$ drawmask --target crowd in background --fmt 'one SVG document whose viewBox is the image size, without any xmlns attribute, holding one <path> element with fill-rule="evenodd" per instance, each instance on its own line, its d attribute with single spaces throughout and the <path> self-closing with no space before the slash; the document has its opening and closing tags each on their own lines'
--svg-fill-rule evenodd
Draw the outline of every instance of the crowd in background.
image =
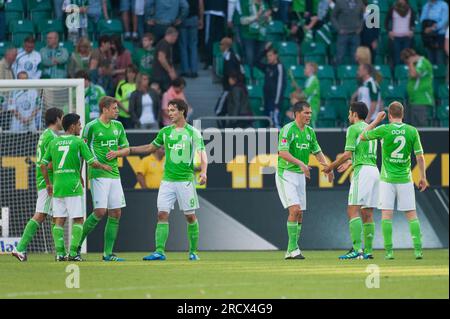
<svg viewBox="0 0 450 319">
<path fill-rule="evenodd" d="M 221 77 L 223 90 L 215 109 L 216 115 L 243 116 L 255 115 L 250 106 L 248 86 L 256 78 L 255 69 L 263 73 L 263 115 L 271 118 L 277 128 L 292 115 L 281 107 L 287 90 L 292 104 L 303 99 L 310 103 L 314 112 L 312 126 L 316 124 L 321 105 L 320 80 L 317 75 L 319 62 L 303 61 L 305 83 L 297 84 L 290 72 L 291 65 L 281 62 L 277 46 L 267 35 L 273 21 L 282 21 L 285 39 L 298 45 L 323 40 L 330 42 L 335 32 L 335 51 L 327 62 L 332 65 L 355 64 L 359 65 L 356 77 L 360 83 L 351 99 L 365 101 L 369 108 L 368 122 L 383 106 L 379 74 L 374 67 L 380 46 L 380 28 L 370 28 L 371 17 L 367 9 L 368 2 L 364 0 L 131 0 L 112 1 L 100 0 L 52 0 L 55 19 L 63 19 L 72 12 L 71 5 L 75 4 L 81 7 L 79 28 L 66 28 L 64 35 L 49 31 L 42 40 L 46 45 L 36 50 L 36 36 L 25 37 L 21 48 L 7 47 L 0 62 L 0 79 L 81 78 L 85 79 L 86 121 L 96 118 L 99 112 L 98 101 L 104 95 L 115 96 L 120 103 L 119 119 L 126 129 L 155 129 L 168 124 L 167 103 L 174 98 L 186 99 L 184 92 L 186 85 L 184 78 L 198 78 L 199 60 L 204 62 L 203 68 L 208 69 L 215 63 L 215 43 L 219 43 L 223 65 Z M 441 0 L 425 0 L 416 9 L 406 0 L 391 1 L 389 10 L 382 24 L 387 32 L 390 46 L 388 62 L 392 68 L 403 63 L 409 67 L 409 79 L 407 84 L 409 121 L 418 126 L 428 126 L 428 109 L 435 104 L 432 65 L 446 64 L 448 60 L 448 4 Z M 29 103 L 15 103 L 5 110 L 19 125 L 10 123 L 11 130 L 32 129 L 36 111 Z M 102 35 L 99 20 L 121 17 L 124 34 Z M 415 51 L 414 34 L 419 25 L 426 54 L 419 54 Z M 0 0 L 0 41 L 5 40 L 5 1 Z M 219 125 L 227 127 L 245 127 L 253 123 L 234 119 L 221 121 Z M 72 54 L 61 43 L 62 36 L 76 47 Z M 90 22 L 94 27 L 95 40 L 89 33 Z M 132 54 L 126 45 L 131 42 L 135 48 Z"/>
</svg>

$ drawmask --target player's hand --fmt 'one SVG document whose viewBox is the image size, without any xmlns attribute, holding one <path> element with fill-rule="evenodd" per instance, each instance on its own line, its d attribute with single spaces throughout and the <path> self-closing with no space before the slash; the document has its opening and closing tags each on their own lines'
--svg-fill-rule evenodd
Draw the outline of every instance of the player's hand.
<svg viewBox="0 0 450 319">
<path fill-rule="evenodd" d="M 344 172 L 348 170 L 346 169 L 349 169 L 352 165 L 351 161 L 348 161 L 340 165 L 337 169 L 337 170 L 339 173 L 343 173 Z"/>
<path fill-rule="evenodd" d="M 306 178 L 310 179 L 310 167 L 306 165 L 302 162 L 301 161 L 300 165 L 299 165 L 305 175 Z"/>
<path fill-rule="evenodd" d="M 47 185 L 46 188 L 48 194 L 51 198 L 53 195 L 53 186 L 50 184 L 51 185 Z"/>
<path fill-rule="evenodd" d="M 382 111 L 383 112 L 379 112 L 376 117 L 375 121 L 377 122 L 375 123 L 381 123 L 386 117 L 386 112 Z"/>
<path fill-rule="evenodd" d="M 418 184 L 418 187 L 420 191 L 421 192 L 425 191 L 427 189 L 428 185 L 428 180 L 427 182 L 426 178 L 422 178 L 422 180 L 421 178 Z"/>
<path fill-rule="evenodd" d="M 102 169 L 106 171 L 111 172 L 112 171 L 112 167 L 108 165 L 102 165 Z"/>
<path fill-rule="evenodd" d="M 332 169 L 330 165 L 324 165 L 322 171 L 324 173 L 328 175 L 329 174 L 332 172 Z"/>
<path fill-rule="evenodd" d="M 332 170 L 331 172 L 327 174 L 329 184 L 330 182 L 331 184 L 334 180 L 335 176 L 334 177 L 334 173 Z"/>
<path fill-rule="evenodd" d="M 201 173 L 199 176 L 199 184 L 201 185 L 205 185 L 207 181 L 207 175 L 205 173 Z"/>
<path fill-rule="evenodd" d="M 110 151 L 106 154 L 106 158 L 109 160 L 112 160 L 118 157 L 118 155 L 116 151 L 108 150 Z"/>
</svg>

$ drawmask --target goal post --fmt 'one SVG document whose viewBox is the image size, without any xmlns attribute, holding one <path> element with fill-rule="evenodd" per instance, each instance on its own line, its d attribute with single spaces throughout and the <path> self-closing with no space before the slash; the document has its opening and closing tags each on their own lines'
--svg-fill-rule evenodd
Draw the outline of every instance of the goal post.
<svg viewBox="0 0 450 319">
<path fill-rule="evenodd" d="M 65 114 L 73 112 L 79 115 L 82 126 L 85 125 L 84 79 L 43 79 L 41 80 L 0 80 L 0 206 L 3 212 L 7 212 L 8 218 L 7 233 L 0 226 L 0 253 L 8 253 L 18 241 L 27 222 L 35 213 L 37 191 L 35 179 L 36 155 L 37 142 L 41 133 L 45 128 L 45 111 L 53 107 L 62 109 Z M 30 244 L 28 251 L 33 252 L 53 252 L 54 248 L 51 230 L 51 219 L 47 218 Z M 70 238 L 71 226 L 66 222 L 66 247 Z M 84 210 L 86 215 L 86 192 L 84 192 Z M 86 170 L 84 165 L 82 176 L 86 182 Z M 81 251 L 86 252 L 86 244 L 84 244 Z M 1 225 L 5 225 L 4 219 Z"/>
</svg>

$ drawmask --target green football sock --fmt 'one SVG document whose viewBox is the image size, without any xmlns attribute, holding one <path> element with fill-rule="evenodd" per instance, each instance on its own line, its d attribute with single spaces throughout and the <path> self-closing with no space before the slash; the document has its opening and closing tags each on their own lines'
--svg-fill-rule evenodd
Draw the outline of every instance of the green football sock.
<svg viewBox="0 0 450 319">
<path fill-rule="evenodd" d="M 84 223 L 83 225 L 83 229 L 82 236 L 80 240 L 80 245 L 81 245 L 92 230 L 95 229 L 95 228 L 100 221 L 94 213 L 91 213 Z"/>
<path fill-rule="evenodd" d="M 83 225 L 81 224 L 73 224 L 72 228 L 72 232 L 70 248 L 70 256 L 72 256 L 73 257 L 77 255 L 77 251 L 79 246 L 83 231 Z"/>
<path fill-rule="evenodd" d="M 367 254 L 372 254 L 373 252 L 373 243 L 375 231 L 375 223 L 371 222 L 372 223 L 367 223 L 363 224 L 364 242 L 364 252 Z"/>
<path fill-rule="evenodd" d="M 287 228 L 289 241 L 288 239 L 288 251 L 289 253 L 297 249 L 298 249 L 297 237 L 298 235 L 298 222 L 287 222 Z"/>
<path fill-rule="evenodd" d="M 117 237 L 119 226 L 119 219 L 111 217 L 108 217 L 105 229 L 104 236 L 104 256 L 107 256 L 112 255 L 113 248 Z"/>
<path fill-rule="evenodd" d="M 66 254 L 65 244 L 64 239 L 64 231 L 63 227 L 55 225 L 52 231 L 52 233 L 55 245 L 57 255 L 61 256 L 65 256 Z"/>
<path fill-rule="evenodd" d="M 353 249 L 357 252 L 361 250 L 362 242 L 361 238 L 362 230 L 362 221 L 360 217 L 355 217 L 357 218 L 354 218 L 349 221 L 349 225 L 350 233 L 353 245 Z"/>
<path fill-rule="evenodd" d="M 30 219 L 27 224 L 24 230 L 22 237 L 17 246 L 17 251 L 23 253 L 27 250 L 27 247 L 30 242 L 33 238 L 37 231 L 40 226 L 39 222 L 35 221 L 34 219 Z"/>
<path fill-rule="evenodd" d="M 392 251 L 393 247 L 392 238 L 392 220 L 388 219 L 383 219 L 382 222 L 382 230 L 384 241 L 384 247 L 386 251 Z"/>
<path fill-rule="evenodd" d="M 416 250 L 422 250 L 422 241 L 421 228 L 420 223 L 418 219 L 414 219 L 409 221 L 409 226 L 412 239 L 414 248 Z"/>
<path fill-rule="evenodd" d="M 156 228 L 155 235 L 156 248 L 156 252 L 163 254 L 165 253 L 165 247 L 166 243 L 169 233 L 169 224 L 167 223 L 158 223 Z"/>
<path fill-rule="evenodd" d="M 300 236 L 302 225 L 302 223 L 298 223 L 297 234 L 296 242 L 298 243 Z"/>
<path fill-rule="evenodd" d="M 187 228 L 189 243 L 189 253 L 197 253 L 199 238 L 199 225 L 198 221 L 193 222 L 195 223 L 189 224 L 188 223 Z"/>
</svg>

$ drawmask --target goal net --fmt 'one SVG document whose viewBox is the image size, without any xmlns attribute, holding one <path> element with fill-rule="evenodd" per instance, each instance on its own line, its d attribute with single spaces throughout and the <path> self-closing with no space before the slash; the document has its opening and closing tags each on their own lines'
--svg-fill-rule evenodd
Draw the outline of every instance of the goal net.
<svg viewBox="0 0 450 319">
<path fill-rule="evenodd" d="M 84 123 L 84 81 L 79 79 L 59 79 L 57 80 L 0 80 L 0 204 L 1 208 L 0 219 L 0 253 L 9 253 L 18 242 L 26 224 L 35 213 L 37 194 L 36 179 L 36 158 L 37 142 L 41 133 L 45 128 L 45 111 L 54 107 L 62 109 L 65 113 L 74 112 L 80 114 L 82 126 Z M 28 247 L 28 252 L 54 252 L 54 246 L 51 231 L 51 218 L 47 218 Z M 70 227 L 66 222 L 66 247 L 70 234 Z"/>
</svg>

